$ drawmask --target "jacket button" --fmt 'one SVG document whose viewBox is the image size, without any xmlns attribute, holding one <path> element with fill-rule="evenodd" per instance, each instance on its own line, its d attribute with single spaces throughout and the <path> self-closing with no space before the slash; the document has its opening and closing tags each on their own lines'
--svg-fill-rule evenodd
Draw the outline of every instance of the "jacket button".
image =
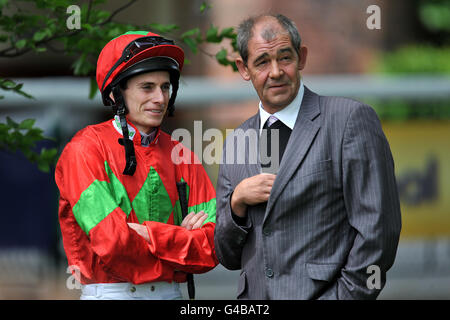
<svg viewBox="0 0 450 320">
<path fill-rule="evenodd" d="M 136 288 L 134 286 L 130 288 L 131 293 L 132 292 L 135 292 L 136 290 Z"/>
<path fill-rule="evenodd" d="M 274 276 L 274 273 L 272 269 L 270 268 L 266 268 L 265 273 L 266 277 L 271 278 Z"/>
<path fill-rule="evenodd" d="M 271 234 L 271 231 L 269 227 L 267 227 L 263 229 L 263 235 L 268 236 Z"/>
<path fill-rule="evenodd" d="M 152 285 L 150 288 L 151 291 L 154 291 L 155 290 L 155 286 Z"/>
</svg>

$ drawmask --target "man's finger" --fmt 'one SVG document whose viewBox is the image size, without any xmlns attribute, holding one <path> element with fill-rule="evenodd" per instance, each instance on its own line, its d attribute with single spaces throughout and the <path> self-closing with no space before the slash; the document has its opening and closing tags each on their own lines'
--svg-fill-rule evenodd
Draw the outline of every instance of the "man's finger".
<svg viewBox="0 0 450 320">
<path fill-rule="evenodd" d="M 193 227 L 198 220 L 202 218 L 205 214 L 203 211 L 201 211 L 199 212 L 193 216 L 191 218 L 188 222 L 186 229 L 189 230 L 193 229 Z"/>
<path fill-rule="evenodd" d="M 187 224 L 188 226 L 189 221 L 195 214 L 195 212 L 192 212 L 188 214 L 183 220 L 181 224 L 182 227 L 186 228 Z"/>
<path fill-rule="evenodd" d="M 146 241 L 150 243 L 150 240 L 149 235 L 147 229 L 144 225 L 142 225 L 134 223 L 128 223 L 128 226 L 136 232 L 139 236 L 143 237 Z"/>
<path fill-rule="evenodd" d="M 259 174 L 260 178 L 262 178 L 266 180 L 273 180 L 271 181 L 275 180 L 276 176 L 275 174 L 265 173 L 261 173 Z"/>
<path fill-rule="evenodd" d="M 201 228 L 201 227 L 206 219 L 209 217 L 207 216 L 209 215 L 205 214 L 193 225 L 192 230 L 196 229 Z"/>
</svg>

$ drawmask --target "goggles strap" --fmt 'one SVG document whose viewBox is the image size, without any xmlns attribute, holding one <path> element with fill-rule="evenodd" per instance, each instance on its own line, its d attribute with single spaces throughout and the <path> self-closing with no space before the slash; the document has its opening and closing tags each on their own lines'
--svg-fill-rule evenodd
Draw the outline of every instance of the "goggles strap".
<svg viewBox="0 0 450 320">
<path fill-rule="evenodd" d="M 102 84 L 101 91 L 103 92 L 106 82 L 117 67 L 122 63 L 130 59 L 139 52 L 149 48 L 161 45 L 173 45 L 174 43 L 173 41 L 165 39 L 161 37 L 156 37 L 152 36 L 150 37 L 145 37 L 134 40 L 128 44 L 126 48 L 124 49 L 120 58 L 119 59 L 108 72 Z M 137 47 L 134 53 L 132 49 L 133 45 Z M 151 41 L 147 43 L 145 41 Z"/>
</svg>

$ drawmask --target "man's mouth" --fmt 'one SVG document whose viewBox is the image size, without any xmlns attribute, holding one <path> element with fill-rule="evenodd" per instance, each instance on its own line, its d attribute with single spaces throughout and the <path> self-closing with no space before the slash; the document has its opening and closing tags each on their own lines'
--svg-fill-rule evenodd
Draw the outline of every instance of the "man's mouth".
<svg viewBox="0 0 450 320">
<path fill-rule="evenodd" d="M 273 89 L 282 88 L 288 85 L 284 83 L 282 84 L 274 84 L 267 86 L 270 88 L 268 89 Z"/>
<path fill-rule="evenodd" d="M 289 83 L 285 82 L 270 82 L 266 84 L 269 86 L 267 87 L 280 87 L 285 86 Z"/>
<path fill-rule="evenodd" d="M 154 114 L 160 114 L 164 111 L 163 110 L 159 109 L 145 109 L 145 112 L 148 112 Z"/>
</svg>

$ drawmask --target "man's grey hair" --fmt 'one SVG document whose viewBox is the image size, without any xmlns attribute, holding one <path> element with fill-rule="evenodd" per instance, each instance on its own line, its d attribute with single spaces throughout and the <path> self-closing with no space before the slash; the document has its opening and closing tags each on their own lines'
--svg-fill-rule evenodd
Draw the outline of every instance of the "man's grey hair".
<svg viewBox="0 0 450 320">
<path fill-rule="evenodd" d="M 262 15 L 252 16 L 242 21 L 238 27 L 237 34 L 237 47 L 240 54 L 243 60 L 245 65 L 247 65 L 248 59 L 248 41 L 253 37 L 252 31 L 255 23 L 259 20 L 264 17 L 273 17 L 277 20 L 284 30 L 288 32 L 292 45 L 296 51 L 298 55 L 300 50 L 301 42 L 301 38 L 297 28 L 294 22 L 285 16 L 281 14 L 260 14 Z M 274 34 L 267 30 L 266 35 Z"/>
</svg>

